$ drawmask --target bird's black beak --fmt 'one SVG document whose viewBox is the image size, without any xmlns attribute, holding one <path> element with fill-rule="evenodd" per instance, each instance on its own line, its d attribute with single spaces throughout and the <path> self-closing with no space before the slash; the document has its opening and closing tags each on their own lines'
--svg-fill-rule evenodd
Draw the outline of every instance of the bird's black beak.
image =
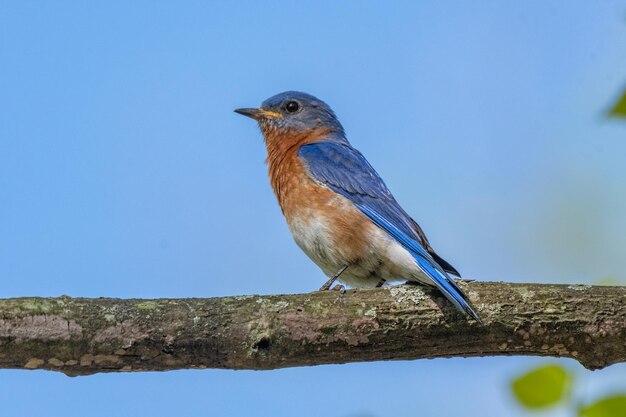
<svg viewBox="0 0 626 417">
<path fill-rule="evenodd" d="M 235 112 L 251 118 L 258 121 L 262 119 L 278 119 L 284 117 L 280 113 L 268 110 L 257 108 L 240 108 L 234 110 Z"/>
<path fill-rule="evenodd" d="M 256 108 L 240 108 L 234 110 L 236 113 L 249 117 L 258 121 L 263 115 L 261 110 Z"/>
</svg>

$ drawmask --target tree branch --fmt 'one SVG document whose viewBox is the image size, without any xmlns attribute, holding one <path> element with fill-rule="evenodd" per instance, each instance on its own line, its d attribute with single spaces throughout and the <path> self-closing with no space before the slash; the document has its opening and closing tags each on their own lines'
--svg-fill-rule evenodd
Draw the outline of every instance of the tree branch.
<svg viewBox="0 0 626 417">
<path fill-rule="evenodd" d="M 0 368 L 49 369 L 72 375 L 81 375 L 103 372 L 167 370 L 190 368 L 267 369 L 298 366 L 379 360 L 398 360 L 460 356 L 527 355 L 575 358 L 587 368 L 596 369 L 626 360 L 626 287 L 460 282 L 484 322 L 484 327 L 462 316 L 437 292 L 407 285 L 369 290 L 351 290 L 344 294 L 332 291 L 293 295 L 227 297 L 203 299 L 142 299 L 22 298 L 0 300 Z"/>
</svg>

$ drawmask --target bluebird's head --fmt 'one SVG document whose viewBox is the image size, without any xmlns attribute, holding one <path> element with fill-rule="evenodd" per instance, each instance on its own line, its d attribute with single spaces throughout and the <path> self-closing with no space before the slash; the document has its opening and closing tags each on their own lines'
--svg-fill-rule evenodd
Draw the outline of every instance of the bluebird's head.
<svg viewBox="0 0 626 417">
<path fill-rule="evenodd" d="M 288 91 L 276 95 L 264 101 L 259 108 L 244 108 L 236 109 L 235 112 L 255 119 L 266 137 L 271 134 L 292 133 L 306 133 L 307 131 L 324 130 L 330 135 L 344 138 L 344 130 L 331 108 L 327 104 L 313 96 L 305 93 L 293 91 Z"/>
</svg>

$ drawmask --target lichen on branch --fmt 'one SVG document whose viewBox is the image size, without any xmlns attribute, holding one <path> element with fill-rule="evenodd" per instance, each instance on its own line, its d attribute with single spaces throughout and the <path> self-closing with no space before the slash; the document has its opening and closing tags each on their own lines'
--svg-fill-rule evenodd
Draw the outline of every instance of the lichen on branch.
<svg viewBox="0 0 626 417">
<path fill-rule="evenodd" d="M 74 375 L 113 372 L 201 368 L 264 369 L 350 362 L 448 357 L 457 356 L 528 355 L 574 358 L 587 368 L 596 369 L 626 360 L 626 287 L 574 285 L 520 284 L 497 282 L 463 282 L 462 286 L 484 322 L 483 326 L 459 314 L 439 293 L 416 286 L 401 286 L 364 290 L 314 292 L 308 294 L 177 299 L 153 299 L 19 298 L 0 300 L 0 368 L 47 369 Z"/>
</svg>

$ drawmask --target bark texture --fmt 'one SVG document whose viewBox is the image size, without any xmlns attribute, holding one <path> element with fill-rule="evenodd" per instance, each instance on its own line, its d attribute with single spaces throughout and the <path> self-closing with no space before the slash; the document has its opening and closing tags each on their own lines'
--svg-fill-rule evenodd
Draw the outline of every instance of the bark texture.
<svg viewBox="0 0 626 417">
<path fill-rule="evenodd" d="M 152 299 L 18 298 L 0 300 L 0 368 L 45 369 L 59 371 L 71 376 L 105 372 L 167 370 L 191 368 L 266 369 L 299 366 L 381 360 L 398 360 L 460 356 L 527 355 L 575 358 L 588 369 L 597 369 L 626 360 L 626 287 L 497 283 L 493 282 L 460 282 L 484 322 L 484 327 L 462 316 L 437 292 L 406 285 L 368 290 L 352 290 L 343 294 L 335 291 L 291 295 L 247 296 L 200 299 Z"/>
</svg>

